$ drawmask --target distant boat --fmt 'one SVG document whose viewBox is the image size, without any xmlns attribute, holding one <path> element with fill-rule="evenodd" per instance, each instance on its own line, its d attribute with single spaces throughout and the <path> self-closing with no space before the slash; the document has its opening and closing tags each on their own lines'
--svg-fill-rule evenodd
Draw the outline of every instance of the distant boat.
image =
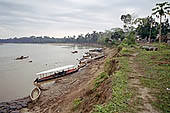
<svg viewBox="0 0 170 113">
<path fill-rule="evenodd" d="M 41 94 L 41 90 L 37 87 L 36 87 L 31 91 L 30 95 L 30 99 L 35 102 L 37 99 L 38 101 L 38 97 L 39 98 Z"/>
<path fill-rule="evenodd" d="M 83 58 L 88 58 L 92 55 L 88 52 L 86 52 L 83 56 Z"/>
<path fill-rule="evenodd" d="M 28 61 L 31 63 L 32 61 L 33 60 Z"/>
<path fill-rule="evenodd" d="M 73 55 L 75 53 L 78 53 L 78 51 L 72 51 Z"/>
<path fill-rule="evenodd" d="M 17 57 L 16 60 L 20 60 L 25 59 L 30 57 L 28 56 L 19 56 L 21 57 Z"/>
<path fill-rule="evenodd" d="M 69 65 L 65 66 L 52 69 L 46 71 L 40 72 L 36 74 L 38 76 L 34 82 L 35 83 L 41 82 L 57 78 L 67 75 L 77 72 L 80 68 L 79 66 Z"/>
<path fill-rule="evenodd" d="M 97 48 L 89 50 L 91 52 L 102 52 L 104 50 L 101 48 Z"/>
</svg>

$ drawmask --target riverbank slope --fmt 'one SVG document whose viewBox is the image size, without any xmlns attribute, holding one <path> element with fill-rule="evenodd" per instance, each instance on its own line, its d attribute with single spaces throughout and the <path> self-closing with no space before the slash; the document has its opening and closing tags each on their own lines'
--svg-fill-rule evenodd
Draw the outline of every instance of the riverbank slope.
<svg viewBox="0 0 170 113">
<path fill-rule="evenodd" d="M 40 113 L 54 112 L 67 113 L 71 110 L 73 105 L 73 101 L 81 95 L 82 95 L 88 91 L 89 89 L 93 88 L 94 82 L 98 75 L 103 71 L 105 59 L 111 57 L 111 53 L 115 53 L 115 49 L 112 49 L 106 48 L 104 51 L 106 58 L 103 58 L 92 62 L 88 64 L 88 66 L 82 69 L 78 72 L 74 74 L 60 78 L 56 79 L 55 83 L 53 83 L 50 87 L 46 88 L 44 88 L 48 90 L 42 91 L 42 94 L 39 99 L 36 103 L 31 103 L 28 108 L 29 110 L 29 112 L 42 112 Z"/>
<path fill-rule="evenodd" d="M 90 113 L 117 113 L 115 112 L 124 113 L 159 113 L 163 112 L 166 113 L 170 112 L 169 109 L 170 100 L 169 91 L 169 85 L 170 55 L 170 46 L 163 44 L 159 45 L 157 44 L 153 44 L 149 46 L 154 46 L 159 48 L 158 51 L 147 51 L 140 48 L 140 45 L 131 47 L 129 46 L 124 47 L 120 46 L 112 49 L 106 48 L 105 53 L 107 57 L 92 62 L 88 64 L 88 66 L 81 70 L 77 73 L 71 75 L 56 79 L 54 83 L 48 87 L 44 87 L 42 94 L 39 99 L 36 103 L 30 103 L 27 108 L 22 110 L 22 112 L 37 113 Z"/>
</svg>

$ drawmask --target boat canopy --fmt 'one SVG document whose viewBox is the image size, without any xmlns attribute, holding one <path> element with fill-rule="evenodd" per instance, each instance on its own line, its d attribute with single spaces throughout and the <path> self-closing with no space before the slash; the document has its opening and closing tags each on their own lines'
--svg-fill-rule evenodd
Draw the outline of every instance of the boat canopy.
<svg viewBox="0 0 170 113">
<path fill-rule="evenodd" d="M 45 71 L 37 73 L 36 74 L 36 75 L 40 75 L 47 74 L 55 73 L 65 70 L 69 69 L 74 67 L 74 65 L 69 65 L 65 66 L 52 69 Z"/>
</svg>

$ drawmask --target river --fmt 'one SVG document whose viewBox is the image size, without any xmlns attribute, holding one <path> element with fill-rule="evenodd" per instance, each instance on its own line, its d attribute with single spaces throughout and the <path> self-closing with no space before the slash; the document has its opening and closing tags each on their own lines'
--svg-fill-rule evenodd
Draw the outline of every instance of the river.
<svg viewBox="0 0 170 113">
<path fill-rule="evenodd" d="M 33 84 L 34 79 L 35 80 L 36 76 L 35 74 L 39 72 L 58 67 L 73 64 L 75 65 L 79 62 L 76 60 L 82 58 L 83 54 L 94 47 L 85 46 L 70 44 L 1 44 L 0 47 L 0 102 L 5 101 L 13 100 L 27 96 L 28 96 L 31 91 L 35 86 Z M 20 60 L 15 60 L 15 58 L 21 56 L 29 56 L 29 58 L 28 59 Z M 79 51 L 76 55 L 70 52 L 75 50 Z M 28 62 L 31 61 L 33 62 Z"/>
</svg>

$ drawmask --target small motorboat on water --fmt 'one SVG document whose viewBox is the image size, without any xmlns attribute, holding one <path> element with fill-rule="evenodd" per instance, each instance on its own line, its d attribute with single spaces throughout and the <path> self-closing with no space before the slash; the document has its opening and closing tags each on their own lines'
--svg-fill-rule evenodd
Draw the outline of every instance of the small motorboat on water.
<svg viewBox="0 0 170 113">
<path fill-rule="evenodd" d="M 19 56 L 21 57 L 17 57 L 16 60 L 20 60 L 25 59 L 30 57 L 28 56 Z"/>
<path fill-rule="evenodd" d="M 30 95 L 30 99 L 33 101 L 39 100 L 37 99 L 40 97 L 41 93 L 41 91 L 39 87 L 35 87 L 31 92 Z"/>
<path fill-rule="evenodd" d="M 80 68 L 79 66 L 69 65 L 65 66 L 52 69 L 46 71 L 40 72 L 36 74 L 38 76 L 34 82 L 35 83 L 41 82 L 57 78 L 64 76 L 69 75 L 78 71 Z"/>
<path fill-rule="evenodd" d="M 73 54 L 78 53 L 78 51 L 72 51 Z"/>
</svg>

